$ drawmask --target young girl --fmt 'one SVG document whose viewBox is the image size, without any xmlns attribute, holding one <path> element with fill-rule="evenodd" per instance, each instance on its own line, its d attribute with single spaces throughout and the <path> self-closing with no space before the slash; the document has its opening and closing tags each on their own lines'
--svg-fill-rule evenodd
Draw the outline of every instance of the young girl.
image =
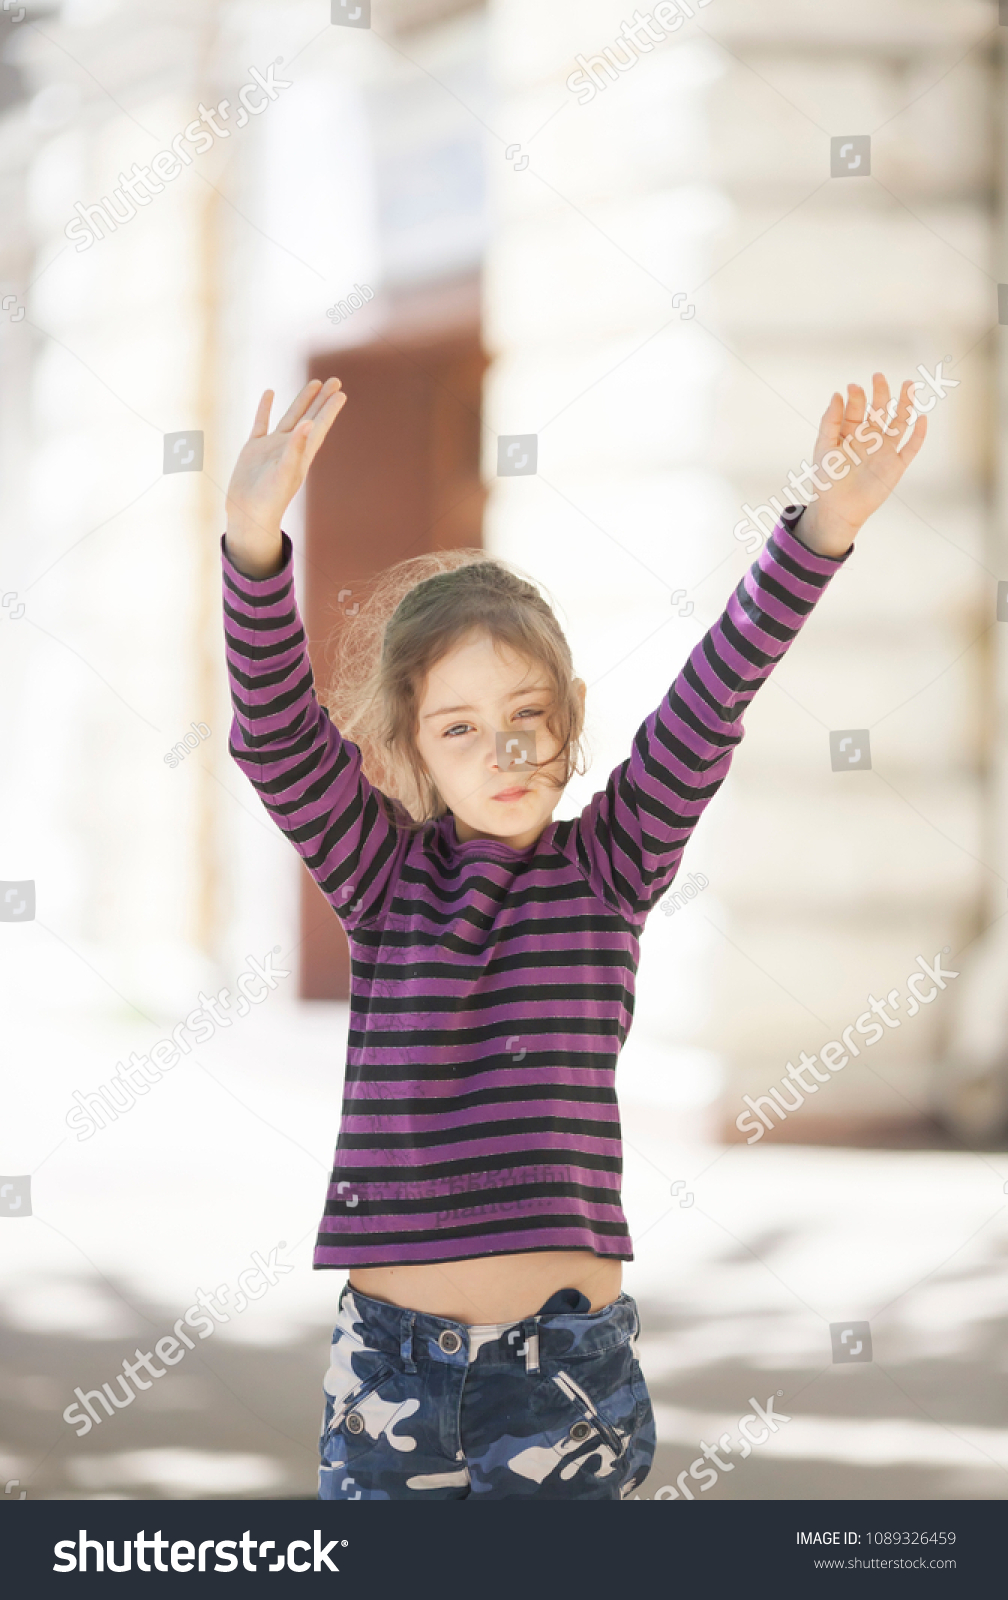
<svg viewBox="0 0 1008 1600">
<path fill-rule="evenodd" d="M 229 751 L 302 857 L 348 934 L 352 975 L 343 1117 L 313 1265 L 349 1270 L 333 1338 L 321 1438 L 320 1499 L 625 1498 L 647 1477 L 656 1444 L 651 1402 L 633 1347 L 639 1331 L 636 1303 L 620 1287 L 633 1247 L 620 1201 L 621 1147 L 614 1067 L 632 1020 L 640 931 L 676 875 L 693 827 L 727 775 L 747 707 L 850 552 L 856 531 L 887 497 L 923 444 L 927 420 L 920 416 L 901 451 L 886 379 L 875 374 L 871 411 L 859 386 L 833 396 L 819 427 L 812 503 L 790 508 L 663 700 L 636 731 L 630 754 L 575 820 L 551 820 L 579 757 L 586 691 L 554 614 L 533 584 L 473 550 L 407 590 L 381 627 L 369 685 L 379 721 L 360 746 L 342 735 L 318 700 L 292 580 L 292 547 L 280 521 L 346 398 L 337 379 L 309 383 L 270 434 L 271 390 L 264 394 L 229 487 L 222 549 L 226 648 L 234 713 Z M 908 380 L 898 414 L 914 419 Z M 378 592 L 387 599 L 412 562 Z"/>
</svg>

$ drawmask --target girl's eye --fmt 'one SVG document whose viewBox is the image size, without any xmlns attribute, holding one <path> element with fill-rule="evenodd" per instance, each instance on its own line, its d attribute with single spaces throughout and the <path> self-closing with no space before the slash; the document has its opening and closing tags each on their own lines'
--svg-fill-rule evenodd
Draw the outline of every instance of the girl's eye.
<svg viewBox="0 0 1008 1600">
<path fill-rule="evenodd" d="M 453 736 L 461 730 L 463 733 L 468 730 L 470 725 L 466 724 L 455 724 L 445 730 L 442 735 L 443 738 L 448 738 Z M 518 717 L 529 718 L 542 716 L 544 712 L 540 709 L 532 708 L 524 708 L 514 715 Z"/>
</svg>

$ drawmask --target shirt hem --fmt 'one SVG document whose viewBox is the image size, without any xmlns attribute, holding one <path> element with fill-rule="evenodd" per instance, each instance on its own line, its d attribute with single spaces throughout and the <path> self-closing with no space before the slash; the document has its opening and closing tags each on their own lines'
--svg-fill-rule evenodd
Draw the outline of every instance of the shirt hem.
<svg viewBox="0 0 1008 1600">
<path fill-rule="evenodd" d="M 315 1249 L 312 1266 L 314 1270 L 348 1270 L 352 1268 L 367 1269 L 413 1265 L 430 1265 L 490 1258 L 503 1255 L 567 1252 L 579 1249 L 588 1250 L 599 1259 L 632 1262 L 634 1257 L 631 1241 L 627 1241 L 628 1253 L 599 1250 L 592 1245 L 532 1245 L 519 1249 L 487 1250 L 479 1251 L 465 1250 L 461 1253 L 439 1254 L 377 1260 L 345 1260 L 319 1259 L 319 1246 Z M 328 1256 L 334 1253 L 345 1256 L 347 1251 L 338 1247 L 321 1247 Z"/>
</svg>

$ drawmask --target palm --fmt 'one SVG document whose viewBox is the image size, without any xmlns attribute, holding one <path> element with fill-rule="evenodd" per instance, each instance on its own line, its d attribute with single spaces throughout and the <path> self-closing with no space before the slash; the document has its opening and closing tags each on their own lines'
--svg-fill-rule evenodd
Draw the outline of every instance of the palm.
<svg viewBox="0 0 1008 1600">
<path fill-rule="evenodd" d="M 895 431 L 888 435 L 869 417 L 860 440 L 855 435 L 867 417 L 868 407 L 864 390 L 858 385 L 850 385 L 846 408 L 841 395 L 834 395 L 822 419 L 813 459 L 821 480 L 829 480 L 829 489 L 819 497 L 817 522 L 824 528 L 831 524 L 854 533 L 889 496 L 923 445 L 927 429 L 927 418 L 921 414 L 902 449 L 898 449 L 913 413 L 911 379 L 903 384 L 895 415 L 891 420 L 886 415 L 891 393 L 882 373 L 874 375 L 872 408 Z M 828 460 L 834 472 L 848 466 L 845 476 L 833 480 L 821 464 L 831 451 L 841 452 Z M 882 438 L 881 447 L 871 438 L 870 429 Z"/>
</svg>

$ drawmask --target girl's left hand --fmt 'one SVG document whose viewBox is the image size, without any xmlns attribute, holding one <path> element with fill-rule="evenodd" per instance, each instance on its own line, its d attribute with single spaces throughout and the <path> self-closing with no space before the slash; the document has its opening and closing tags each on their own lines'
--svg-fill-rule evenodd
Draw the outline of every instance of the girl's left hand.
<svg viewBox="0 0 1008 1600">
<path fill-rule="evenodd" d="M 914 380 L 904 381 L 895 418 L 889 422 L 890 389 L 883 373 L 874 373 L 872 409 L 888 429 L 887 433 L 871 419 L 865 424 L 867 407 L 865 392 L 859 385 L 849 384 L 846 408 L 839 392 L 834 394 L 823 416 L 815 448 L 814 465 L 819 482 L 829 484 L 806 509 L 794 532 L 815 553 L 836 558 L 846 553 L 865 520 L 884 503 L 922 447 L 927 431 L 927 417 L 921 414 L 901 451 L 896 449 L 912 418 Z M 845 476 L 832 480 L 821 464 L 831 450 L 841 451 L 844 440 L 850 440 L 849 448 L 829 464 L 835 472 L 845 463 L 850 469 Z M 810 480 L 806 478 L 807 492 L 812 492 Z M 860 459 L 855 465 L 850 451 Z"/>
</svg>

